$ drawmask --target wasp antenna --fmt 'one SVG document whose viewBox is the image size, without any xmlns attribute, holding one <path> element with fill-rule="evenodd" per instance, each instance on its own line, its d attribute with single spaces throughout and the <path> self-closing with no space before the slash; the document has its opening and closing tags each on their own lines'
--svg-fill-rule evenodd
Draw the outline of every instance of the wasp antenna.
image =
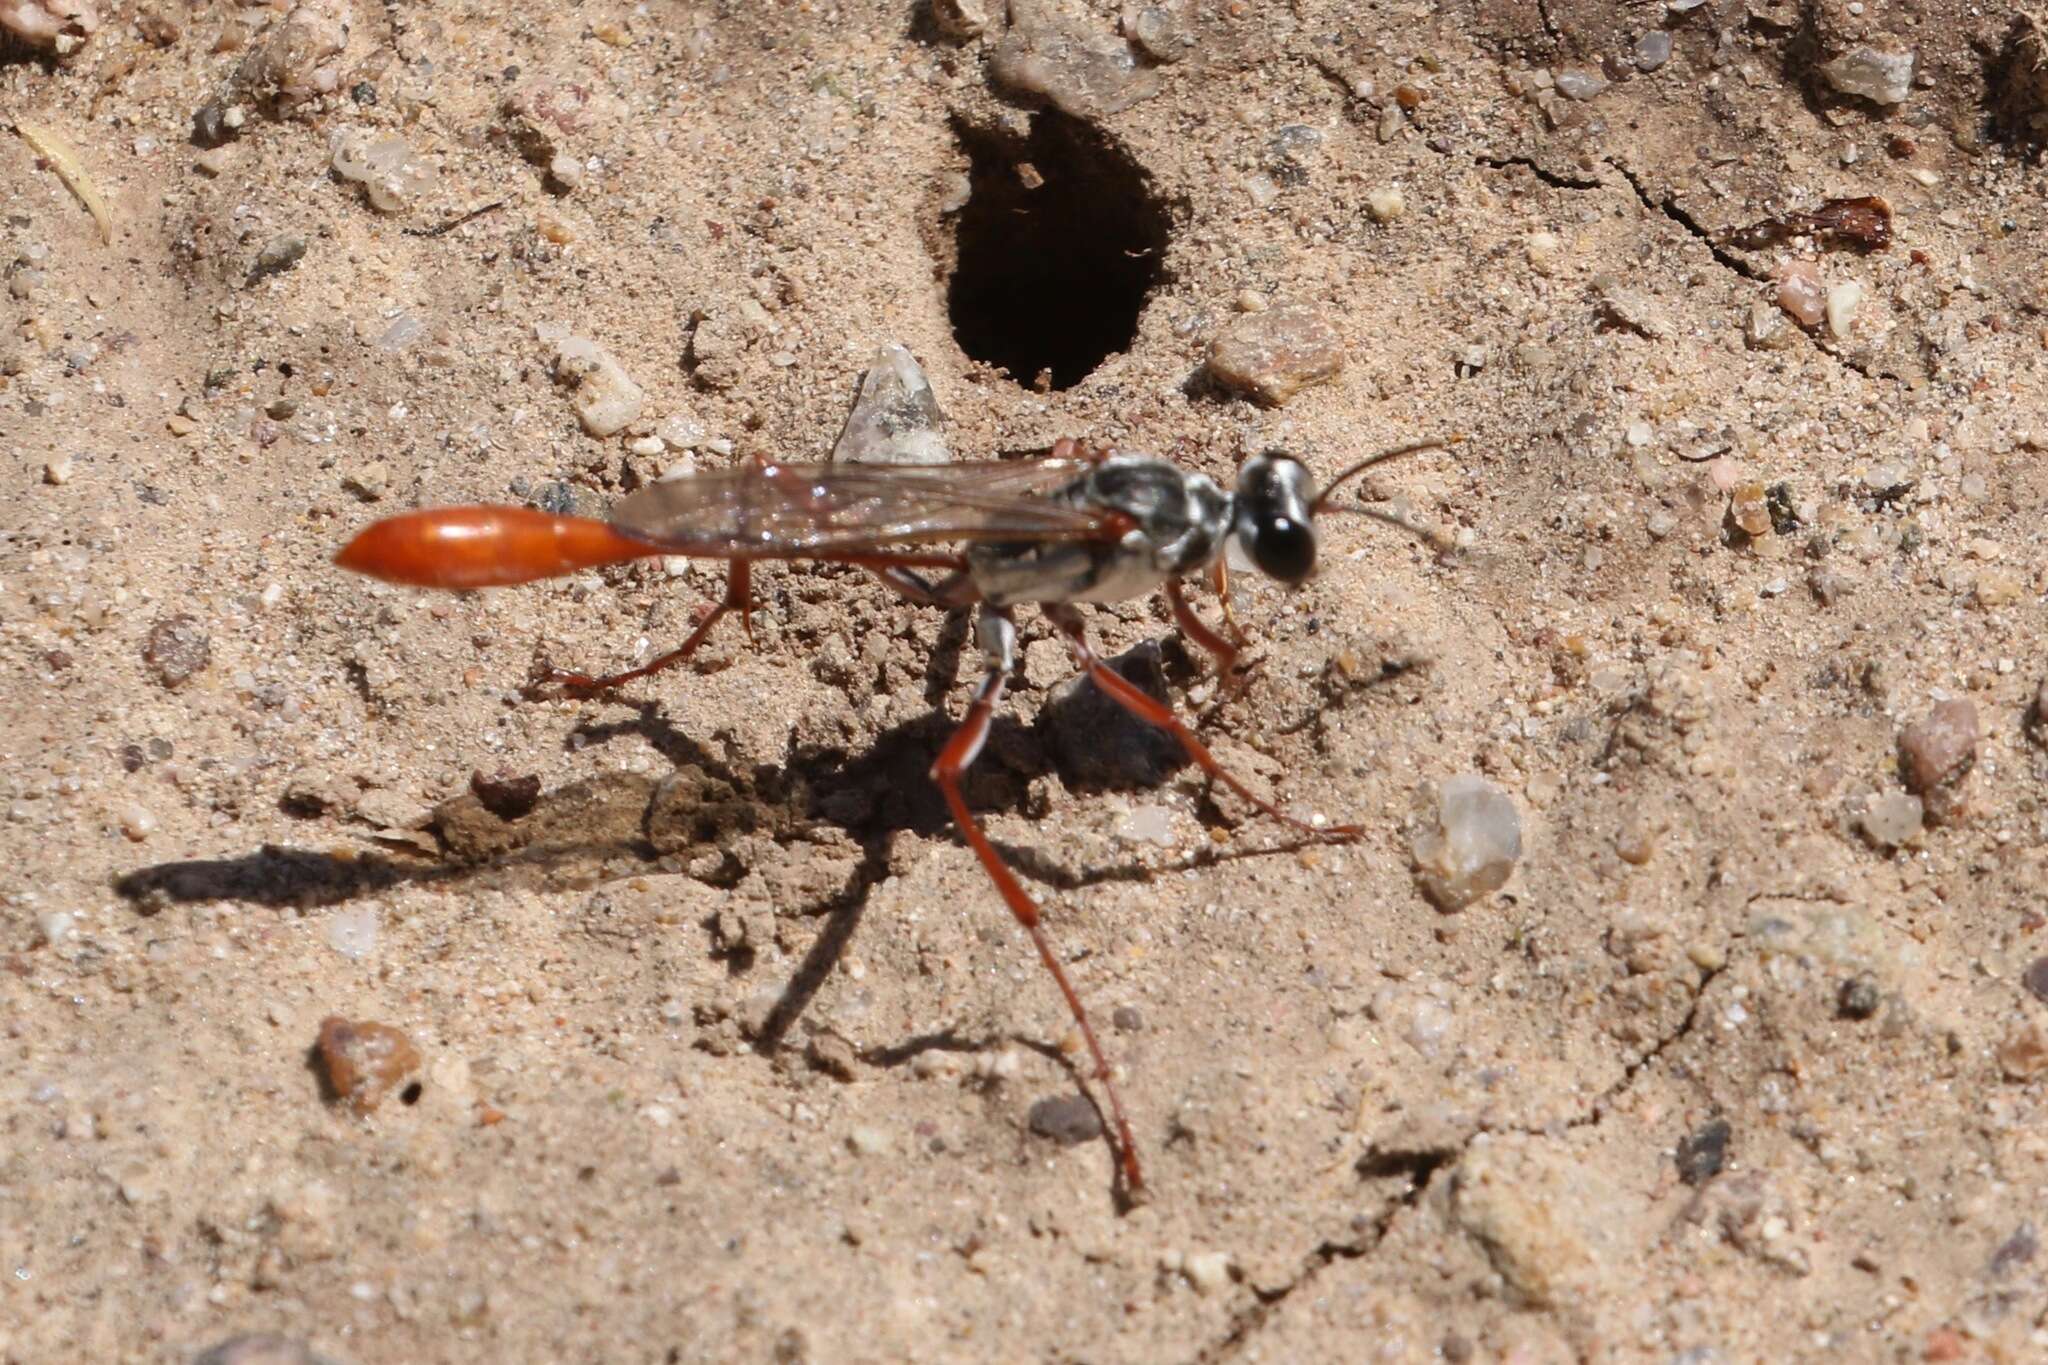
<svg viewBox="0 0 2048 1365">
<path fill-rule="evenodd" d="M 1366 458 L 1344 470 L 1319 492 L 1310 508 L 1311 514 L 1319 514 L 1339 487 L 1369 469 L 1391 460 L 1427 450 L 1447 448 L 1464 440 L 1462 433 L 1446 438 L 1432 438 L 1381 451 Z"/>
</svg>

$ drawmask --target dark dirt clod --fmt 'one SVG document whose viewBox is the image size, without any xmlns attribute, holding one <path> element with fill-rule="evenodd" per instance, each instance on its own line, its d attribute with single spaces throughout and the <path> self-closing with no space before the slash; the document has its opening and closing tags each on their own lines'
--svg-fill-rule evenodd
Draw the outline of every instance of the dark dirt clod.
<svg viewBox="0 0 2048 1365">
<path fill-rule="evenodd" d="M 1680 1141 L 1676 1151 L 1676 1161 L 1681 1178 L 1687 1185 L 1700 1186 L 1719 1173 L 1726 1165 L 1733 1127 L 1726 1119 L 1716 1118 L 1706 1123 Z"/>
<path fill-rule="evenodd" d="M 532 811 L 538 802 L 541 790 L 541 779 L 536 775 L 515 775 L 502 771 L 489 777 L 479 770 L 472 773 L 470 785 L 472 793 L 489 813 L 507 822 L 519 820 Z"/>
</svg>

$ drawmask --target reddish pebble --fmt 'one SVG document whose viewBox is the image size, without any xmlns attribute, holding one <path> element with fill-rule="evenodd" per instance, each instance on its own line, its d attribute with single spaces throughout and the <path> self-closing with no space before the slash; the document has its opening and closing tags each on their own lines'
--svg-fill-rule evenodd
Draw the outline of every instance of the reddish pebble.
<svg viewBox="0 0 2048 1365">
<path fill-rule="evenodd" d="M 331 1015 L 320 1026 L 317 1050 L 322 1069 L 334 1097 L 349 1104 L 355 1113 L 363 1116 L 375 1110 L 387 1094 L 421 1067 L 421 1055 L 407 1037 L 395 1028 L 377 1022 L 354 1022 Z"/>
</svg>

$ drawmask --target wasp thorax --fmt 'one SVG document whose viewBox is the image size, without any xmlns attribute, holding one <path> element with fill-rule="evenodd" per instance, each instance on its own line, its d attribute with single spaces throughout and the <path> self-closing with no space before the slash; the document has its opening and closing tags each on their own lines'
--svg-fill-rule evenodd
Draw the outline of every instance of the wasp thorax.
<svg viewBox="0 0 2048 1365">
<path fill-rule="evenodd" d="M 1235 496 L 1235 532 L 1258 570 L 1280 582 L 1292 584 L 1304 581 L 1314 571 L 1317 548 L 1313 520 L 1313 501 L 1309 471 L 1300 462 L 1282 452 L 1272 451 L 1254 457 L 1241 468 Z"/>
</svg>

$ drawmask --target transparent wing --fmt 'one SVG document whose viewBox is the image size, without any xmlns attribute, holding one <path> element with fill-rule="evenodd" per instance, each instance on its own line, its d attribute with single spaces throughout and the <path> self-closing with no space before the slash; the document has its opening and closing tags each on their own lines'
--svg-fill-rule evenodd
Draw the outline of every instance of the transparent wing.
<svg viewBox="0 0 2048 1365">
<path fill-rule="evenodd" d="M 904 466 L 752 464 L 655 483 L 625 498 L 610 519 L 619 531 L 684 556 L 767 558 L 861 553 L 905 546 L 976 540 L 1017 539 L 1086 540 L 1109 535 L 1106 514 L 1049 499 L 1087 471 L 1082 460 L 1040 458 L 1011 461 Z"/>
</svg>

